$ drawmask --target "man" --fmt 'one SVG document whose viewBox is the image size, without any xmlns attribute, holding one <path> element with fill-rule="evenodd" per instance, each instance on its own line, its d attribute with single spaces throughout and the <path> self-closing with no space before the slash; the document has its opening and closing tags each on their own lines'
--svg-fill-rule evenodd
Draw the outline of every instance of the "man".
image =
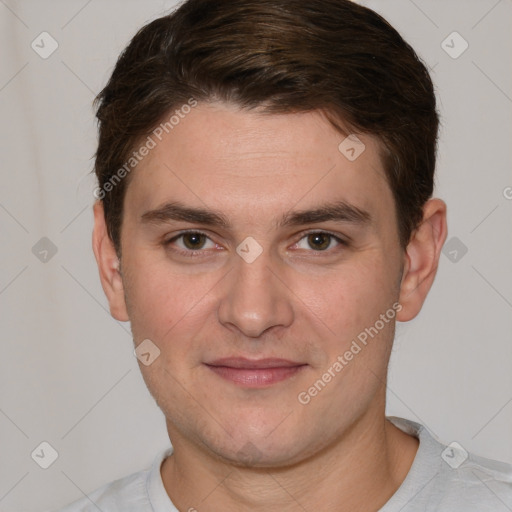
<svg viewBox="0 0 512 512">
<path fill-rule="evenodd" d="M 512 509 L 512 467 L 439 444 L 421 424 L 385 416 L 386 376 L 396 321 L 409 321 L 418 314 L 432 284 L 447 231 L 445 203 L 432 197 L 438 122 L 433 87 L 424 65 L 396 31 L 375 12 L 346 0 L 230 0 L 189 0 L 172 14 L 154 21 L 139 31 L 119 59 L 110 80 L 98 99 L 100 135 L 95 165 L 98 183 L 93 246 L 113 318 L 130 323 L 143 377 L 165 417 L 172 448 L 157 456 L 152 467 L 107 485 L 63 510 L 142 511 L 409 511 L 463 512 Z"/>
</svg>

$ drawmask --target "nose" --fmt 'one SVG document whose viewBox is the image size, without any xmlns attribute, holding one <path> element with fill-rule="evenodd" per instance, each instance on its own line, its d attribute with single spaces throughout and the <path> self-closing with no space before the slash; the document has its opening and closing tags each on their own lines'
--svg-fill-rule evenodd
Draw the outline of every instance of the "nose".
<svg viewBox="0 0 512 512">
<path fill-rule="evenodd" d="M 254 262 L 249 263 L 237 255 L 234 258 L 234 268 L 230 271 L 224 284 L 218 310 L 218 318 L 220 323 L 231 329 L 236 329 L 244 335 L 251 338 L 258 338 L 266 331 L 274 327 L 287 327 L 292 324 L 294 315 L 292 300 L 293 294 L 286 284 L 284 276 L 279 275 L 278 265 L 273 265 L 268 253 L 264 251 Z"/>
</svg>

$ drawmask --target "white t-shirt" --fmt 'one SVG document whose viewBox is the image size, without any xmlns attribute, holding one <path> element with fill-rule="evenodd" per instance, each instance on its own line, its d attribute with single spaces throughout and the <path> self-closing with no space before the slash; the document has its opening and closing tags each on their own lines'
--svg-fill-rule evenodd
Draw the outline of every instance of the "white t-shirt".
<svg viewBox="0 0 512 512">
<path fill-rule="evenodd" d="M 390 421 L 403 431 L 419 439 L 419 448 L 406 479 L 380 512 L 503 512 L 512 511 L 512 465 L 469 454 L 459 445 L 453 443 L 447 446 L 434 439 L 424 426 L 412 421 L 395 417 L 388 417 Z M 168 448 L 156 457 L 151 467 L 105 485 L 90 494 L 60 510 L 59 512 L 156 512 L 178 512 L 165 490 L 160 473 L 160 466 L 164 459 L 172 453 L 172 448 Z"/>
</svg>

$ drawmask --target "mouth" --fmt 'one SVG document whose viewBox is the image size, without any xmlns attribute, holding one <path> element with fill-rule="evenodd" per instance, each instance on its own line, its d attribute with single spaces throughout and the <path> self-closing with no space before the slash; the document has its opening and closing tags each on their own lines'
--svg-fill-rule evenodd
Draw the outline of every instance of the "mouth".
<svg viewBox="0 0 512 512">
<path fill-rule="evenodd" d="M 238 357 L 221 359 L 208 363 L 204 363 L 206 367 L 222 378 L 235 384 L 244 387 L 254 388 L 267 387 L 290 378 L 295 375 L 307 366 L 307 364 L 281 359 L 270 358 L 266 359 L 252 360 Z"/>
</svg>

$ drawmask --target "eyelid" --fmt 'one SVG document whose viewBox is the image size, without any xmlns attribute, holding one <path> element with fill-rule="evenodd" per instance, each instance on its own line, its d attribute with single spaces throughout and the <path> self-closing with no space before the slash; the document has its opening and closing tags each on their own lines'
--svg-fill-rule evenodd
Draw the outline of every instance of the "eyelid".
<svg viewBox="0 0 512 512">
<path fill-rule="evenodd" d="M 207 238 L 208 240 L 216 245 L 218 245 L 211 237 L 208 233 L 201 230 L 195 229 L 187 229 L 175 234 L 170 238 L 164 237 L 162 244 L 167 247 L 177 240 L 188 234 L 196 234 L 201 235 Z M 194 253 L 196 254 L 207 251 L 204 249 L 197 249 L 195 250 L 191 249 L 187 250 L 179 248 L 176 248 L 175 251 L 179 253 Z"/>
<path fill-rule="evenodd" d="M 319 229 L 312 229 L 307 231 L 300 234 L 295 241 L 292 246 L 298 245 L 303 239 L 312 234 L 320 234 L 327 235 L 331 237 L 331 241 L 334 240 L 337 245 L 324 250 L 316 250 L 312 248 L 306 249 L 298 249 L 299 251 L 303 251 L 307 252 L 312 253 L 316 256 L 320 257 L 324 255 L 326 256 L 335 254 L 337 249 L 339 250 L 341 246 L 345 248 L 349 246 L 349 242 L 343 238 L 338 234 L 331 232 L 327 230 Z"/>
<path fill-rule="evenodd" d="M 297 240 L 300 240 L 306 236 L 317 233 L 329 235 L 335 239 L 339 242 L 344 245 L 348 245 L 350 241 L 349 237 L 339 234 L 341 233 L 336 233 L 326 229 L 311 229 L 304 232 L 301 232 Z"/>
</svg>

